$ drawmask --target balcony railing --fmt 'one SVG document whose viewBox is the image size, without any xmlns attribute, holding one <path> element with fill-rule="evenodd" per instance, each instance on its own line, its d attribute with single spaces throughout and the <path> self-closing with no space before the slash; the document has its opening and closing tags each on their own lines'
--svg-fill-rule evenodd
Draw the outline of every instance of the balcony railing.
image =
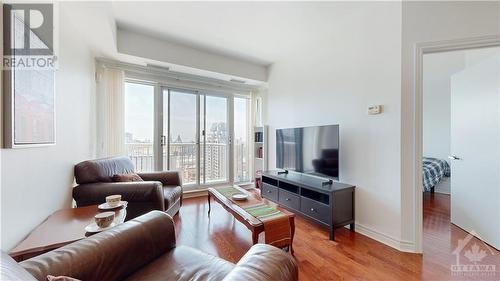
<svg viewBox="0 0 500 281">
<path fill-rule="evenodd" d="M 127 154 L 130 158 L 134 164 L 136 171 L 140 172 L 143 171 L 154 171 L 153 144 L 151 143 L 126 143 Z"/>
<path fill-rule="evenodd" d="M 202 166 L 200 183 L 205 177 L 205 182 L 224 181 L 228 181 L 228 153 L 227 144 L 217 143 L 206 143 L 204 151 L 202 146 L 201 157 L 200 162 Z M 170 169 L 181 171 L 184 183 L 196 183 L 198 174 L 197 161 L 198 154 L 196 143 L 170 143 Z M 154 171 L 154 152 L 152 143 L 126 143 L 127 154 L 131 159 L 135 166 L 136 171 Z M 242 151 L 247 151 L 245 144 L 241 144 L 240 149 L 235 149 L 237 162 L 235 166 L 235 180 L 245 180 L 249 177 L 248 166 L 248 155 L 243 155 Z M 166 148 L 162 155 L 165 168 L 168 160 Z"/>
</svg>

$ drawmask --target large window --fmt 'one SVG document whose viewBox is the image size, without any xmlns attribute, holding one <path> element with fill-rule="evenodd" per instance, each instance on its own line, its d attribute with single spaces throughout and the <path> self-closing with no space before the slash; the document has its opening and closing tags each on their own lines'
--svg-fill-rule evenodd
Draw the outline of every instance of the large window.
<svg viewBox="0 0 500 281">
<path fill-rule="evenodd" d="M 154 86 L 150 85 L 134 83 L 126 83 L 125 88 L 125 143 L 127 151 L 127 155 L 131 158 L 137 171 L 149 171 L 154 170 L 154 153 L 153 149 L 154 131 Z"/>
<path fill-rule="evenodd" d="M 218 95 L 171 88 L 159 85 L 142 84 L 134 81 L 127 81 L 125 98 L 126 104 L 126 141 L 128 153 L 135 165 L 138 171 L 171 170 L 177 170 L 181 172 L 187 190 L 197 188 L 204 185 L 250 181 L 249 130 L 249 98 L 235 97 L 228 95 Z M 155 92 L 160 94 L 155 99 Z"/>
</svg>

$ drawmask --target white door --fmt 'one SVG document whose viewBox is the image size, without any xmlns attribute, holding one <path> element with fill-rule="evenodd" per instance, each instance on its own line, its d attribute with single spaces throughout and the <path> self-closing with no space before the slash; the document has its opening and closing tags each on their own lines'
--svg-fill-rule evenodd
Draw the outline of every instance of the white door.
<svg viewBox="0 0 500 281">
<path fill-rule="evenodd" d="M 474 232 L 486 242 L 499 250 L 500 247 L 500 89 L 500 48 L 491 48 L 466 51 L 467 68 L 451 77 L 451 153 L 459 159 L 451 160 L 451 222 L 469 232 Z"/>
</svg>

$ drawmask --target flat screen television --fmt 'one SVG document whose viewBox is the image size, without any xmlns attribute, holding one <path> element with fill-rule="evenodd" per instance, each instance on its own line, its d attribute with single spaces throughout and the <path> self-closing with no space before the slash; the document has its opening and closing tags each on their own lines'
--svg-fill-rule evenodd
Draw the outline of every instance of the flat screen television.
<svg viewBox="0 0 500 281">
<path fill-rule="evenodd" d="M 339 125 L 328 125 L 321 126 L 294 128 L 276 129 L 276 167 L 281 169 L 325 177 L 338 180 L 339 176 Z"/>
</svg>

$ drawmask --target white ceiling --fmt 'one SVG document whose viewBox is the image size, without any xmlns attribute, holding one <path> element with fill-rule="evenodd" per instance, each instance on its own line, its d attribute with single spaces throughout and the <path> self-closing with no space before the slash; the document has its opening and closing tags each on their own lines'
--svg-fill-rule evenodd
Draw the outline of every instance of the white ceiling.
<svg viewBox="0 0 500 281">
<path fill-rule="evenodd" d="M 117 28 L 136 32 L 176 44 L 227 57 L 241 60 L 257 65 L 266 66 L 280 61 L 299 56 L 306 56 L 313 52 L 343 52 L 344 42 L 358 36 L 355 31 L 349 33 L 349 26 L 371 24 L 363 21 L 367 13 L 372 13 L 374 5 L 385 5 L 381 2 L 157 2 L 134 1 L 94 2 L 61 2 L 61 9 L 75 26 L 75 31 L 85 37 L 97 56 L 133 63 L 161 63 L 123 54 L 117 51 L 116 32 Z M 182 65 L 166 65 L 177 71 Z M 185 68 L 181 71 L 191 72 L 199 70 Z M 206 76 L 214 76 L 210 72 Z"/>
<path fill-rule="evenodd" d="M 294 55 L 299 50 L 312 44 L 321 44 L 325 37 L 334 36 L 336 28 L 340 27 L 343 19 L 355 11 L 351 6 L 362 7 L 358 5 L 344 2 L 331 3 L 307 2 L 132 2 L 113 2 L 112 8 L 118 27 L 147 34 L 170 41 L 186 45 L 219 54 L 230 56 L 259 64 L 268 65 L 290 55 Z"/>
</svg>

